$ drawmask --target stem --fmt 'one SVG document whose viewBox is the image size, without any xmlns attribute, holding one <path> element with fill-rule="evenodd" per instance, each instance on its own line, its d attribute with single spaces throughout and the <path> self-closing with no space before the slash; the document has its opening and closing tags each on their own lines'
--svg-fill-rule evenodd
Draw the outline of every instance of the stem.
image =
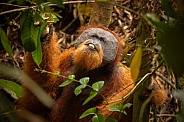
<svg viewBox="0 0 184 122">
<path fill-rule="evenodd" d="M 146 107 L 146 106 L 151 100 L 153 96 L 154 91 L 152 91 L 148 98 L 145 100 L 141 107 L 139 117 L 139 122 L 143 122 L 143 119 L 144 111 Z"/>
<path fill-rule="evenodd" d="M 133 10 L 129 8 L 118 4 L 114 2 L 108 2 L 115 6 L 117 6 L 126 10 L 135 14 L 139 15 L 140 17 L 140 14 Z"/>
<path fill-rule="evenodd" d="M 0 15 L 7 14 L 9 13 L 21 11 L 29 8 L 36 8 L 37 6 L 36 5 L 32 6 L 22 6 L 16 5 L 5 3 L 0 3 L 0 5 L 4 5 L 11 6 L 21 7 L 21 8 L 10 10 L 2 12 L 0 12 Z M 86 1 L 67 1 L 68 2 L 63 2 L 63 4 L 72 4 L 81 3 L 85 3 Z M 46 6 L 57 6 L 57 4 L 49 4 Z M 92 1 L 88 1 L 86 2 L 95 2 L 93 0 Z"/>
<path fill-rule="evenodd" d="M 36 68 L 35 67 L 35 71 L 43 73 L 48 73 L 49 74 L 56 75 L 57 72 L 55 73 L 48 71 Z M 58 73 L 58 77 L 66 78 L 67 79 L 72 80 L 76 82 L 80 83 L 79 80 L 69 78 L 66 76 L 59 74 Z M 102 97 L 106 103 L 107 105 L 108 103 L 108 102 L 106 98 L 98 91 L 95 90 L 101 97 L 102 95 Z M 89 85 L 87 84 L 86 86 L 92 89 L 93 91 L 94 89 Z"/>
</svg>

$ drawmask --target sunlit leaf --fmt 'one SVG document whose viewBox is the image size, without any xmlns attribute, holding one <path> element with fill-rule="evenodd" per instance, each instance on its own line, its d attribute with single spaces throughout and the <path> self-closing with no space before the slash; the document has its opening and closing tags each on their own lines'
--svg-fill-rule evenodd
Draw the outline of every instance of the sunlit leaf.
<svg viewBox="0 0 184 122">
<path fill-rule="evenodd" d="M 79 86 L 75 88 L 74 92 L 77 97 L 82 91 L 82 89 L 83 89 L 87 86 L 85 85 L 79 85 Z"/>
<path fill-rule="evenodd" d="M 116 111 L 120 112 L 121 111 L 123 106 L 121 105 L 123 104 L 116 104 L 114 105 L 109 107 L 108 110 L 111 111 Z"/>
<path fill-rule="evenodd" d="M 95 108 L 90 108 L 83 113 L 79 118 L 81 119 L 89 115 L 96 114 L 96 108 L 94 107 Z"/>
<path fill-rule="evenodd" d="M 105 122 L 105 120 L 102 114 L 95 114 L 92 119 L 92 122 Z"/>
<path fill-rule="evenodd" d="M 70 75 L 69 74 L 68 79 L 75 79 L 75 75 Z"/>
<path fill-rule="evenodd" d="M 90 96 L 84 101 L 83 105 L 87 104 L 88 102 L 94 98 L 97 94 L 97 92 L 96 91 L 91 91 L 90 94 Z"/>
<path fill-rule="evenodd" d="M 8 51 L 8 53 L 12 58 L 13 56 L 13 54 L 11 46 L 7 36 L 2 28 L 0 26 L 0 36 L 1 42 L 3 46 L 6 51 L 7 53 Z"/>
<path fill-rule="evenodd" d="M 127 104 L 123 105 L 122 109 L 129 108 L 133 105 L 130 103 L 125 103 Z"/>
<path fill-rule="evenodd" d="M 104 81 L 99 81 L 97 82 L 96 82 L 93 84 L 92 85 L 93 90 L 98 91 L 103 87 L 104 83 Z"/>
<path fill-rule="evenodd" d="M 60 20 L 56 17 L 57 16 L 51 13 L 51 16 L 54 23 L 58 21 Z"/>
<path fill-rule="evenodd" d="M 74 80 L 75 76 L 73 75 L 69 75 L 67 80 L 61 84 L 60 83 L 59 87 L 63 87 L 68 85 L 74 81 L 75 79 Z"/>
<path fill-rule="evenodd" d="M 2 87 L 7 89 L 13 92 L 18 98 L 22 97 L 23 94 L 21 86 L 14 82 L 8 80 L 0 79 L 0 86 L 2 86 Z"/>
<path fill-rule="evenodd" d="M 54 74 L 52 77 L 52 78 L 56 78 L 60 76 L 60 72 L 59 71 L 55 73 Z"/>
<path fill-rule="evenodd" d="M 136 50 L 135 54 L 133 58 L 130 66 L 131 70 L 131 75 L 133 80 L 134 80 L 135 82 L 138 77 L 140 70 L 141 63 L 142 57 L 142 48 L 140 45 Z"/>
<path fill-rule="evenodd" d="M 127 112 L 124 110 L 121 111 L 121 112 L 126 115 L 127 115 Z"/>
<path fill-rule="evenodd" d="M 89 81 L 89 77 L 83 77 L 85 78 L 81 78 L 79 81 L 81 84 L 86 85 L 87 85 Z"/>
</svg>

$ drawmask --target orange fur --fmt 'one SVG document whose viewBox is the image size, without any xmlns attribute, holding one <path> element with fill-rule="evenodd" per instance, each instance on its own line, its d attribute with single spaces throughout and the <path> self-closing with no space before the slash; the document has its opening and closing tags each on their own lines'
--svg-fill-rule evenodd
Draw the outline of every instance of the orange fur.
<svg viewBox="0 0 184 122">
<path fill-rule="evenodd" d="M 59 45 L 57 44 L 57 40 L 58 40 L 55 32 L 54 31 L 52 35 L 48 35 L 48 37 L 42 45 L 43 55 L 43 60 L 41 64 L 40 63 L 40 68 L 49 71 L 54 72 L 59 71 L 59 62 L 58 57 L 60 52 L 59 49 Z M 33 60 L 31 53 L 28 53 L 25 59 L 24 68 L 24 72 L 29 76 L 42 87 L 49 93 L 49 92 L 53 91 L 52 86 L 59 88 L 50 82 L 52 82 L 55 80 L 53 79 L 52 79 L 50 74 L 43 74 L 39 72 L 35 71 L 35 68 L 39 68 Z M 49 112 L 50 110 L 44 106 L 38 100 L 35 95 L 32 94 L 29 89 L 28 89 L 24 86 L 23 85 L 24 95 L 19 101 L 19 106 L 26 109 L 43 116 L 49 117 Z M 52 96 L 55 97 L 56 97 L 55 93 L 57 92 L 52 92 Z M 49 81 L 49 87 L 44 87 L 44 85 L 48 84 Z M 42 112 L 45 111 L 47 112 Z"/>
<path fill-rule="evenodd" d="M 99 47 L 95 50 L 91 51 L 89 45 L 86 45 L 86 40 L 82 43 L 76 48 L 71 48 L 66 50 L 60 54 L 59 44 L 57 42 L 57 35 L 53 32 L 43 43 L 43 60 L 40 66 L 42 69 L 53 72 L 59 71 L 62 75 L 67 77 L 69 75 L 74 74 L 77 80 L 84 77 L 89 77 L 90 79 L 89 86 L 95 82 L 103 80 L 105 82 L 103 87 L 99 92 L 106 98 L 108 102 L 120 99 L 129 93 L 134 87 L 134 83 L 132 79 L 130 74 L 130 70 L 126 67 L 122 66 L 121 62 L 122 44 L 120 39 L 115 33 L 111 31 L 106 28 L 99 26 L 94 26 L 92 28 L 98 27 L 103 29 L 113 34 L 118 41 L 118 50 L 114 60 L 108 64 L 102 65 L 103 53 L 102 46 L 97 43 L 93 45 Z M 83 119 L 79 119 L 79 116 L 86 110 L 92 107 L 97 107 L 98 112 L 107 117 L 110 113 L 108 107 L 115 104 L 104 105 L 102 96 L 98 95 L 86 105 L 82 106 L 82 104 L 89 95 L 91 89 L 85 88 L 81 94 L 77 96 L 73 93 L 78 84 L 74 83 L 63 88 L 62 89 L 57 86 L 67 79 L 60 77 L 53 79 L 50 74 L 42 74 L 33 70 L 37 67 L 29 53 L 26 58 L 24 71 L 37 82 L 40 86 L 44 88 L 48 94 L 52 96 L 56 101 L 54 108 L 50 110 L 43 106 L 37 99 L 28 89 L 24 87 L 25 93 L 23 97 L 19 102 L 20 106 L 33 112 L 34 113 L 38 114 L 50 119 L 53 122 L 59 122 L 63 121 L 72 122 L 85 122 L 91 120 L 90 116 Z M 79 30 L 80 35 L 84 30 L 89 28 L 93 26 L 88 26 Z M 112 117 L 114 118 L 118 118 L 118 114 Z M 129 121 L 126 117 L 124 121 Z M 119 101 L 118 103 L 123 101 Z M 128 118 L 132 117 L 127 117 Z"/>
<path fill-rule="evenodd" d="M 165 90 L 163 85 L 159 82 L 157 82 L 153 79 L 155 78 L 152 78 L 152 82 L 149 87 L 151 89 L 152 89 L 153 94 L 152 101 L 156 106 L 158 106 L 164 103 L 167 99 L 167 95 L 166 90 Z M 159 81 L 158 79 L 157 81 Z"/>
<path fill-rule="evenodd" d="M 86 48 L 88 48 L 85 44 L 85 42 L 82 43 L 84 44 L 82 44 L 75 50 L 74 57 L 74 65 L 75 63 L 78 67 L 89 70 L 92 70 L 100 66 L 102 62 L 103 57 L 103 53 L 101 45 L 99 51 L 91 51 L 88 49 Z"/>
</svg>

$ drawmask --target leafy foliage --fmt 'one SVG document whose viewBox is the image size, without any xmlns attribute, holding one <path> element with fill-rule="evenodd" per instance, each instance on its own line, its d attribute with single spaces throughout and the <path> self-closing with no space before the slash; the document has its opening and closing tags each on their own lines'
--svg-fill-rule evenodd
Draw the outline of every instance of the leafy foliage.
<svg viewBox="0 0 184 122">
<path fill-rule="evenodd" d="M 84 101 L 83 105 L 87 104 L 87 103 L 95 97 L 95 96 L 99 93 L 95 91 L 91 91 L 89 97 Z"/>
<path fill-rule="evenodd" d="M 8 51 L 8 53 L 12 58 L 13 56 L 13 54 L 11 46 L 8 38 L 3 29 L 0 27 L 0 36 L 1 42 L 3 46 L 6 51 L 7 53 Z"/>
<path fill-rule="evenodd" d="M 92 122 L 105 122 L 105 120 L 102 114 L 95 114 L 92 119 Z"/>
<path fill-rule="evenodd" d="M 97 95 L 99 90 L 103 87 L 104 83 L 104 81 L 99 81 L 92 84 L 92 86 L 90 86 L 88 85 L 89 79 L 89 77 L 85 77 L 78 80 L 80 81 L 73 79 L 76 77 L 73 75 L 69 75 L 67 80 L 61 84 L 60 83 L 59 87 L 63 87 L 68 85 L 72 83 L 74 81 L 79 83 L 82 85 L 77 86 L 74 91 L 75 95 L 77 96 L 81 93 L 84 88 L 88 87 L 92 89 L 92 91 L 90 93 L 89 97 L 84 101 L 83 105 L 87 104 L 90 100 L 91 100 Z"/>
<path fill-rule="evenodd" d="M 74 81 L 76 80 L 74 78 L 76 77 L 73 75 L 69 75 L 67 80 L 61 84 L 60 83 L 59 87 L 63 87 L 68 85 Z"/>
<path fill-rule="evenodd" d="M 133 80 L 134 80 L 135 82 L 138 77 L 140 69 L 142 57 L 142 47 L 139 46 L 136 51 L 131 63 L 130 67 L 131 69 L 131 75 Z"/>
<path fill-rule="evenodd" d="M 148 14 L 145 14 L 144 18 L 150 25 L 158 30 L 156 37 L 157 40 L 159 44 L 163 47 L 162 50 L 163 57 L 176 74 L 179 75 L 183 74 L 184 72 L 183 70 L 184 66 L 183 64 L 184 60 L 181 56 L 183 51 L 182 51 L 184 43 L 182 40 L 184 37 L 183 33 L 182 32 L 184 25 L 183 21 L 184 19 L 184 18 L 182 19 L 172 18 L 168 16 L 168 18 L 170 19 L 161 21 L 157 15 L 150 13 L 146 13 Z"/>
<path fill-rule="evenodd" d="M 35 42 L 36 46 L 36 49 L 32 52 L 32 56 L 37 65 L 39 66 L 42 61 L 42 53 L 41 40 L 40 41 L 41 35 L 48 24 L 49 23 L 45 23 L 43 24 L 42 24 L 38 31 L 38 35 L 36 39 L 36 44 Z"/>
<path fill-rule="evenodd" d="M 16 98 L 20 98 L 23 94 L 21 86 L 14 82 L 8 80 L 0 79 L 0 86 L 4 87 L 3 88 L 8 90 L 12 92 L 8 92 L 13 96 L 11 97 L 18 99 Z"/>
<path fill-rule="evenodd" d="M 84 88 L 86 88 L 87 84 L 89 81 L 89 77 L 83 77 L 85 78 L 81 78 L 79 81 L 81 85 L 79 85 L 79 86 L 75 88 L 74 92 L 77 97 L 80 93 L 81 93 Z"/>
<path fill-rule="evenodd" d="M 96 114 L 96 108 L 94 107 L 95 108 L 90 108 L 83 113 L 80 117 L 80 119 L 81 119 L 87 116 L 94 114 Z"/>
<path fill-rule="evenodd" d="M 35 27 L 34 24 L 34 23 L 33 19 L 29 16 L 26 16 L 30 14 L 30 10 L 26 10 L 28 11 L 22 13 L 21 20 L 22 20 L 21 23 L 22 27 L 21 25 L 21 37 L 22 43 L 25 49 L 26 50 L 30 52 L 34 51 L 36 48 L 37 36 L 38 32 Z"/>
<path fill-rule="evenodd" d="M 126 108 L 130 108 L 132 104 L 128 103 L 124 105 L 123 106 L 120 102 L 120 104 L 116 104 L 108 108 L 109 111 L 111 111 L 115 112 L 116 111 L 124 114 L 127 115 L 126 111 L 124 109 Z"/>
<path fill-rule="evenodd" d="M 102 114 L 97 114 L 96 108 L 94 107 L 95 108 L 90 108 L 83 113 L 80 117 L 80 119 L 81 119 L 90 115 L 94 115 L 92 118 L 92 122 L 105 122 L 105 119 Z"/>
<path fill-rule="evenodd" d="M 93 84 L 92 85 L 93 90 L 98 92 L 103 86 L 104 85 L 104 81 L 99 81 L 97 82 L 96 82 Z"/>
</svg>

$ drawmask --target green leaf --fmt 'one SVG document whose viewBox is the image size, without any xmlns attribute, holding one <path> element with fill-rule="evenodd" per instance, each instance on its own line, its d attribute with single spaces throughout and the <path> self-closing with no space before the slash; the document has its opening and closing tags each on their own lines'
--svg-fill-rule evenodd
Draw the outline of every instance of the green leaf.
<svg viewBox="0 0 184 122">
<path fill-rule="evenodd" d="M 70 75 L 69 74 L 68 79 L 74 80 L 75 79 L 75 75 Z"/>
<path fill-rule="evenodd" d="M 20 20 L 20 29 L 22 30 L 23 25 L 24 21 L 28 18 L 29 14 L 29 9 L 26 10 L 21 13 Z"/>
<path fill-rule="evenodd" d="M 31 52 L 35 50 L 36 48 L 36 41 L 37 43 L 36 39 L 37 40 L 36 36 L 37 38 L 37 33 L 35 32 L 37 32 L 35 28 L 33 19 L 29 17 L 30 18 L 25 19 L 22 25 L 21 35 L 21 39 L 24 47 L 27 51 Z"/>
<path fill-rule="evenodd" d="M 161 22 L 158 15 L 153 13 L 145 13 L 147 14 L 143 15 L 143 17 L 147 22 L 148 24 L 154 28 L 156 28 L 162 32 L 163 32 L 168 29 L 168 27 L 167 23 L 163 22 L 165 21 Z"/>
<path fill-rule="evenodd" d="M 51 16 L 54 23 L 58 21 L 59 21 L 59 20 L 56 15 L 55 16 L 52 12 L 51 15 Z"/>
<path fill-rule="evenodd" d="M 12 58 L 13 56 L 13 54 L 11 46 L 7 36 L 2 28 L 0 26 L 0 36 L 1 42 L 3 46 L 6 51 L 7 53 L 8 51 L 8 53 Z"/>
<path fill-rule="evenodd" d="M 124 114 L 127 115 L 127 112 L 124 110 L 123 110 L 120 112 Z"/>
<path fill-rule="evenodd" d="M 52 78 L 56 78 L 60 76 L 60 72 L 59 71 L 55 73 L 52 77 Z"/>
<path fill-rule="evenodd" d="M 112 119 L 109 117 L 108 116 L 105 120 L 105 122 L 119 122 L 116 120 Z"/>
<path fill-rule="evenodd" d="M 160 22 L 159 16 L 157 14 L 151 13 L 146 13 L 146 15 L 145 16 L 154 22 Z M 153 26 L 154 26 L 154 25 L 153 24 Z"/>
<path fill-rule="evenodd" d="M 96 108 L 94 107 L 92 108 L 90 108 L 83 113 L 79 118 L 81 119 L 87 116 L 94 114 L 96 114 Z"/>
<path fill-rule="evenodd" d="M 85 85 L 81 84 L 83 85 L 79 85 L 79 86 L 75 88 L 74 92 L 77 97 L 82 91 L 82 89 L 83 89 L 87 86 Z"/>
<path fill-rule="evenodd" d="M 86 85 L 87 85 L 89 81 L 89 77 L 83 77 L 85 78 L 81 78 L 79 81 L 81 84 Z"/>
<path fill-rule="evenodd" d="M 43 23 L 39 29 L 38 36 L 37 37 L 36 50 L 32 52 L 32 56 L 34 61 L 35 61 L 38 66 L 39 66 L 42 61 L 42 53 L 41 40 L 40 39 L 42 34 L 46 27 L 47 27 L 48 23 L 44 23 L 44 25 Z"/>
<path fill-rule="evenodd" d="M 68 85 L 74 81 L 75 79 L 74 80 L 75 76 L 73 75 L 69 75 L 67 80 L 61 84 L 60 83 L 59 87 L 63 87 Z"/>
<path fill-rule="evenodd" d="M 111 111 L 116 111 L 121 112 L 122 108 L 123 108 L 122 104 L 116 104 L 114 105 L 109 107 L 108 110 Z"/>
<path fill-rule="evenodd" d="M 132 106 L 132 104 L 128 103 L 124 105 L 123 106 L 121 112 L 122 113 L 126 115 L 127 115 L 126 110 L 125 112 L 125 108 L 128 108 Z"/>
<path fill-rule="evenodd" d="M 41 42 L 39 36 L 39 31 L 37 28 L 35 36 L 38 36 L 36 38 L 38 39 L 33 41 L 37 41 L 35 42 L 36 48 L 33 52 L 31 52 L 33 59 L 38 66 L 39 68 L 39 66 L 42 61 L 42 51 Z"/>
<path fill-rule="evenodd" d="M 123 105 L 122 109 L 129 108 L 133 105 L 130 103 L 125 103 L 127 104 Z"/>
<path fill-rule="evenodd" d="M 37 11 L 35 12 L 34 12 L 33 16 L 33 20 L 36 22 L 42 22 L 43 19 L 42 18 Z"/>
<path fill-rule="evenodd" d="M 138 77 L 140 69 L 142 57 L 142 48 L 140 45 L 136 50 L 135 54 L 133 58 L 130 66 L 132 79 L 133 79 L 135 82 Z"/>
<path fill-rule="evenodd" d="M 63 87 L 68 85 L 74 81 L 70 79 L 67 80 L 61 84 L 60 83 L 59 87 Z"/>
<path fill-rule="evenodd" d="M 20 98 L 20 96 L 21 98 L 23 94 L 21 86 L 14 82 L 8 80 L 0 79 L 0 86 L 2 86 L 2 87 L 11 91 L 16 95 L 16 97 Z"/>
<path fill-rule="evenodd" d="M 104 81 L 99 81 L 97 82 L 96 82 L 93 84 L 92 85 L 93 90 L 98 91 L 103 87 L 104 83 Z"/>
<path fill-rule="evenodd" d="M 91 90 L 90 95 L 84 102 L 83 105 L 87 104 L 87 103 L 97 95 L 97 92 L 96 91 L 92 91 Z"/>
<path fill-rule="evenodd" d="M 105 122 L 105 120 L 102 114 L 95 114 L 95 116 L 93 116 L 92 121 L 93 122 Z"/>
<path fill-rule="evenodd" d="M 68 85 L 74 81 L 70 79 L 67 80 L 61 84 L 60 83 L 59 87 L 63 87 Z"/>
</svg>

